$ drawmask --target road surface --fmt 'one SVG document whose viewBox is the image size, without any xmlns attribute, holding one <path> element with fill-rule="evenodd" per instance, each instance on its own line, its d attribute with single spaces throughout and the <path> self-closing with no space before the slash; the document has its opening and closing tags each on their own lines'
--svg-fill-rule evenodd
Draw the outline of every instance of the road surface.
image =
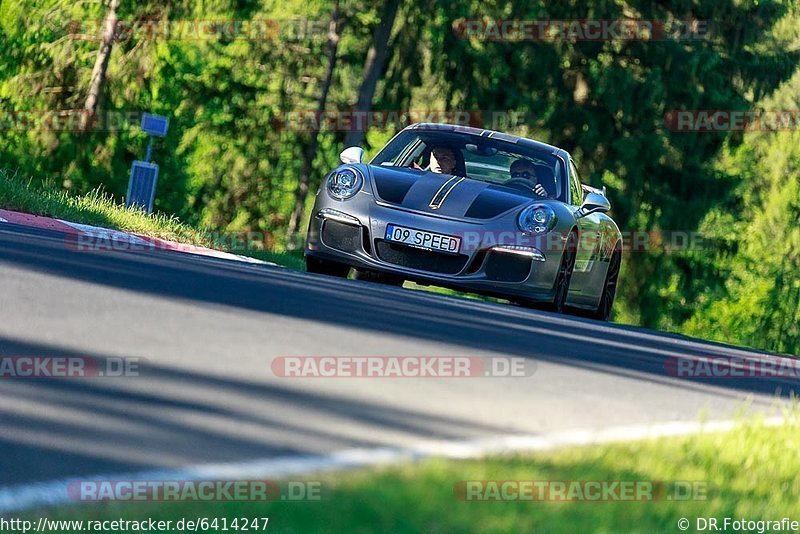
<svg viewBox="0 0 800 534">
<path fill-rule="evenodd" d="M 66 245 L 65 234 L 0 223 L 0 356 L 76 356 L 144 359 L 138 377 L 66 379 L 0 379 L 0 487 L 62 478 L 334 451 L 356 447 L 402 446 L 428 439 L 452 440 L 510 434 L 542 434 L 571 429 L 600 429 L 618 425 L 697 420 L 701 413 L 716 419 L 730 418 L 750 394 L 754 410 L 772 406 L 776 389 L 785 397 L 798 388 L 795 380 L 768 378 L 688 380 L 671 376 L 664 367 L 670 357 L 759 354 L 682 337 L 497 304 L 451 298 L 433 294 L 173 252 L 78 252 Z M 283 378 L 273 375 L 270 361 L 281 356 L 377 356 L 516 356 L 535 362 L 534 375 L 523 378 L 331 378 Z"/>
</svg>

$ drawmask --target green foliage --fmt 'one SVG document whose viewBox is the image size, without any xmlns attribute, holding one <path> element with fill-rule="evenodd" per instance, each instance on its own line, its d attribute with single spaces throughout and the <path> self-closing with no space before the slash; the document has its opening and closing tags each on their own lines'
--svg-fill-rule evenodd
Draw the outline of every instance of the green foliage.
<svg viewBox="0 0 800 534">
<path fill-rule="evenodd" d="M 791 221 L 796 215 L 796 138 L 787 133 L 757 135 L 679 132 L 668 129 L 664 116 L 671 111 L 705 109 L 746 110 L 759 106 L 798 70 L 800 13 L 792 0 L 667 2 L 570 0 L 557 3 L 522 0 L 402 1 L 372 108 L 388 110 L 486 110 L 514 113 L 529 120 L 507 128 L 569 149 L 576 158 L 588 183 L 609 186 L 614 216 L 624 231 L 706 232 L 708 248 L 702 250 L 633 252 L 625 257 L 615 320 L 659 328 L 690 331 L 777 350 L 797 351 L 797 267 Z M 112 119 L 147 110 L 170 116 L 170 134 L 156 145 L 155 158 L 161 169 L 156 208 L 199 228 L 264 231 L 272 235 L 276 250 L 282 250 L 310 132 L 291 127 L 290 114 L 306 115 L 314 110 L 326 64 L 325 49 L 332 0 L 122 2 L 121 20 L 270 20 L 278 33 L 255 39 L 129 39 L 115 43 L 100 107 Z M 105 7 L 98 2 L 3 0 L 0 9 L 0 113 L 82 108 L 99 42 L 70 36 L 70 23 L 102 20 Z M 101 187 L 117 200 L 124 194 L 131 161 L 142 157 L 147 140 L 133 123 L 85 132 L 4 128 L 0 165 L 81 195 Z M 663 21 L 708 20 L 709 36 L 698 39 L 507 42 L 466 38 L 455 30 L 465 19 L 640 19 Z M 343 28 L 328 110 L 351 110 L 360 84 L 365 57 L 381 12 L 381 2 L 341 1 Z M 311 189 L 337 161 L 345 132 L 322 130 L 313 166 Z M 365 148 L 370 155 L 395 132 L 377 128 L 366 133 Z M 792 95 L 784 108 L 797 110 L 797 83 L 780 90 Z M 773 240 L 751 237 L 755 228 L 772 233 Z"/>
<path fill-rule="evenodd" d="M 493 102 L 535 118 L 530 130 L 552 143 L 572 151 L 592 185 L 608 185 L 615 218 L 623 229 L 668 232 L 694 230 L 709 208 L 726 198 L 734 182 L 714 169 L 714 162 L 725 141 L 725 134 L 676 132 L 668 130 L 664 117 L 670 110 L 697 109 L 747 110 L 754 105 L 757 98 L 772 91 L 797 68 L 798 50 L 786 51 L 793 36 L 772 28 L 776 21 L 789 16 L 789 2 L 735 3 L 712 1 L 694 3 L 690 11 L 685 3 L 618 2 L 541 4 L 526 2 L 473 2 L 466 11 L 460 3 L 448 3 L 441 6 L 442 20 L 454 20 L 460 17 L 489 19 L 504 9 L 522 19 L 615 19 L 628 16 L 667 21 L 695 18 L 714 22 L 707 39 L 692 40 L 575 42 L 566 41 L 521 43 L 483 42 L 446 37 L 440 53 L 433 55 L 432 71 L 441 72 L 442 85 L 456 87 L 448 104 L 458 109 L 474 109 Z M 695 278 L 681 255 L 637 252 L 626 256 L 626 274 L 620 298 L 625 310 L 638 324 L 673 329 L 693 313 L 679 299 L 693 302 L 692 283 Z"/>
<path fill-rule="evenodd" d="M 760 131 L 748 133 L 743 144 L 726 150 L 719 163 L 724 172 L 740 177 L 739 185 L 729 204 L 720 206 L 711 211 L 700 226 L 704 234 L 716 240 L 720 246 L 713 252 L 709 262 L 717 272 L 722 283 L 702 295 L 701 305 L 686 326 L 686 332 L 724 340 L 731 339 L 781 352 L 800 354 L 800 206 L 800 130 L 771 132 Z M 766 109 L 797 109 L 800 102 L 800 71 L 764 105 Z"/>
</svg>

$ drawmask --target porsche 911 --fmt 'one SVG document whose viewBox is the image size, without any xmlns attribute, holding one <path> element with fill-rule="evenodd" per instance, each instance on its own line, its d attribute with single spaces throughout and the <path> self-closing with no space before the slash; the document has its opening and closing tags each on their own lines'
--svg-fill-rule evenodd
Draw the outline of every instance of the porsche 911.
<svg viewBox="0 0 800 534">
<path fill-rule="evenodd" d="M 325 177 L 317 193 L 306 240 L 305 257 L 308 272 L 345 277 L 354 269 L 356 278 L 398 285 L 406 280 L 503 298 L 520 304 L 547 308 L 557 312 L 577 312 L 607 321 L 613 306 L 622 255 L 622 235 L 609 214 L 610 206 L 604 191 L 582 184 L 575 162 L 567 151 L 544 143 L 504 133 L 462 126 L 437 124 L 414 124 L 397 133 L 367 164 L 361 147 L 349 147 L 341 153 L 342 164 Z"/>
</svg>

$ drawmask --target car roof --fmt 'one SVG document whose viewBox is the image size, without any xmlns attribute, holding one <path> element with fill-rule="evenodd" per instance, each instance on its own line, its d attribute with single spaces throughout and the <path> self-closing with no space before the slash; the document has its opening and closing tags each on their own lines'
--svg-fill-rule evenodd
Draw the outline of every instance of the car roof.
<svg viewBox="0 0 800 534">
<path fill-rule="evenodd" d="M 404 128 L 404 130 L 421 130 L 432 131 L 459 132 L 472 135 L 496 139 L 556 154 L 566 159 L 570 156 L 564 149 L 538 141 L 514 135 L 496 131 L 466 126 L 441 123 L 415 123 Z"/>
</svg>

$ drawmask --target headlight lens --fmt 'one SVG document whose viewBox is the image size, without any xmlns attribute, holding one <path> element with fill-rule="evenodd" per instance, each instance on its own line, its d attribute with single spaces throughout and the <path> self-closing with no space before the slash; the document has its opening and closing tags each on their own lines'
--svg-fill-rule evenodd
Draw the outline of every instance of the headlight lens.
<svg viewBox="0 0 800 534">
<path fill-rule="evenodd" d="M 536 205 L 525 208 L 520 214 L 517 222 L 521 231 L 528 233 L 543 233 L 551 230 L 555 225 L 557 221 L 557 217 L 553 209 L 545 205 Z"/>
<path fill-rule="evenodd" d="M 349 168 L 345 168 L 330 174 L 327 180 L 327 189 L 330 196 L 337 200 L 345 200 L 351 198 L 361 189 L 363 182 L 361 175 L 356 170 Z"/>
</svg>

